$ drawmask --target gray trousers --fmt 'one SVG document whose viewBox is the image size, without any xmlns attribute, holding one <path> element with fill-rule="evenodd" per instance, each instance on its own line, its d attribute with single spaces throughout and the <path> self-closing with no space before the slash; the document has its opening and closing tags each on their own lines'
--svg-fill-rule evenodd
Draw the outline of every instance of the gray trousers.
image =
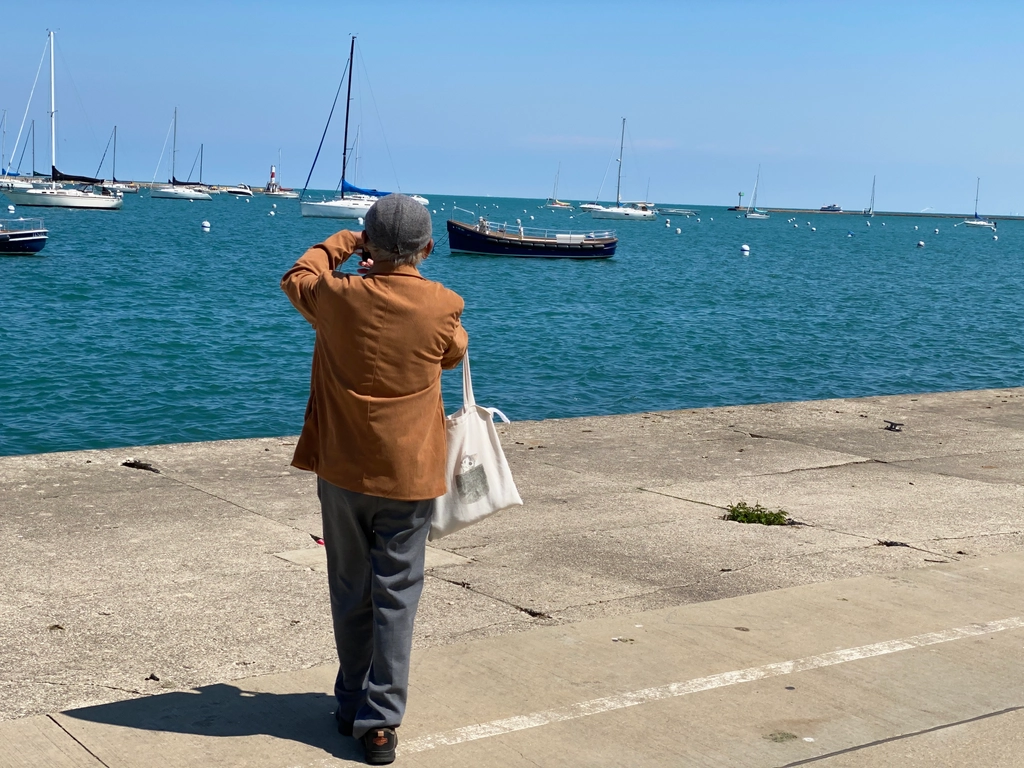
<svg viewBox="0 0 1024 768">
<path fill-rule="evenodd" d="M 425 547 L 435 500 L 399 501 L 344 490 L 318 477 L 332 614 L 339 665 L 335 686 L 339 720 L 353 723 L 353 735 L 358 738 L 374 727 L 396 727 L 401 723 L 406 707 L 413 627 L 424 578 Z"/>
</svg>

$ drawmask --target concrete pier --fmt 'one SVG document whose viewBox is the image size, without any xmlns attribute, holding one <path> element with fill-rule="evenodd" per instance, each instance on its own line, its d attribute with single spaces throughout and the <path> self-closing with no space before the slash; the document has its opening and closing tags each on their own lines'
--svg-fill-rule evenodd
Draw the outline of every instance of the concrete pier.
<svg viewBox="0 0 1024 768">
<path fill-rule="evenodd" d="M 409 712 L 400 733 L 399 766 L 635 765 L 758 766 L 1019 766 L 1024 727 L 1024 388 L 779 404 L 518 423 L 502 439 L 526 505 L 430 545 L 427 582 L 418 620 Z M 0 618 L 0 766 L 332 766 L 360 762 L 361 749 L 332 728 L 333 652 L 314 478 L 289 466 L 294 437 L 0 458 L 0 547 L 4 577 Z M 723 521 L 724 507 L 739 500 L 785 510 L 802 525 L 767 527 Z M 132 459 L 159 472 L 123 466 Z"/>
</svg>

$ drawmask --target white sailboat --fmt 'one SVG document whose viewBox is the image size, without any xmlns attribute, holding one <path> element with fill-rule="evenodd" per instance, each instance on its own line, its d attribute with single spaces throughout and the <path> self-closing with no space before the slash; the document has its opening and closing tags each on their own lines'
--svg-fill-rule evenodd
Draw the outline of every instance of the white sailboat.
<svg viewBox="0 0 1024 768">
<path fill-rule="evenodd" d="M 867 217 L 874 217 L 875 197 L 875 188 L 877 176 L 873 176 L 872 189 L 869 207 L 862 212 Z"/>
<path fill-rule="evenodd" d="M 166 185 L 153 187 L 150 193 L 150 197 L 156 199 L 165 199 L 203 201 L 212 201 L 211 195 L 199 187 L 202 185 L 191 185 L 180 182 L 176 179 L 176 160 L 177 108 L 175 108 L 173 122 L 172 167 L 170 184 Z M 202 149 L 201 145 L 200 154 L 200 181 L 202 174 L 201 165 Z"/>
<path fill-rule="evenodd" d="M 760 166 L 759 164 L 751 199 L 751 202 L 744 215 L 746 219 L 762 220 L 770 218 L 770 214 L 764 211 L 759 210 L 756 206 L 757 196 L 757 191 L 759 184 Z"/>
<path fill-rule="evenodd" d="M 117 126 L 115 125 L 113 129 L 113 150 L 112 163 L 111 182 L 105 186 L 117 192 L 134 194 L 139 192 L 139 185 L 134 182 L 125 182 L 116 180 L 116 157 L 117 135 Z"/>
<path fill-rule="evenodd" d="M 623 203 L 621 199 L 621 173 L 626 119 L 623 117 L 620 141 L 620 148 L 618 160 L 618 166 L 616 196 L 616 203 L 614 207 L 598 206 L 594 204 L 588 204 L 586 208 L 593 219 L 614 219 L 625 220 L 629 219 L 642 220 L 652 220 L 656 218 L 654 207 L 647 203 Z"/>
<path fill-rule="evenodd" d="M 2 191 L 14 204 L 31 206 L 98 209 L 120 209 L 124 203 L 121 195 L 93 185 L 98 184 L 102 180 L 63 174 L 56 169 L 56 147 L 54 61 L 54 33 L 51 29 L 48 34 L 48 40 L 50 59 L 50 111 L 51 133 L 51 178 L 48 185 L 27 189 L 6 189 Z M 64 189 L 59 182 L 62 180 L 81 183 L 78 187 Z"/>
<path fill-rule="evenodd" d="M 348 144 L 348 137 L 354 57 L 355 35 L 351 39 L 349 63 L 347 67 L 348 77 L 344 132 L 342 173 L 339 197 L 332 200 L 311 201 L 301 200 L 302 193 L 300 193 L 300 209 L 302 217 L 356 219 L 364 217 L 372 205 L 381 197 L 390 193 L 358 188 L 346 181 L 349 149 Z M 427 199 L 417 195 L 411 195 L 413 199 L 425 206 L 429 203 Z M 324 137 L 330 122 L 330 117 L 324 131 Z"/>
<path fill-rule="evenodd" d="M 560 163 L 559 163 L 554 182 L 552 195 L 546 201 L 543 207 L 548 209 L 565 210 L 573 210 L 573 207 L 570 203 L 558 200 L 557 197 L 558 184 L 560 173 Z"/>
<path fill-rule="evenodd" d="M 969 227 L 986 228 L 996 230 L 996 223 L 979 216 L 978 211 L 978 202 L 980 191 L 980 177 L 977 178 L 976 193 L 975 210 L 973 219 L 966 219 L 961 223 Z"/>
</svg>

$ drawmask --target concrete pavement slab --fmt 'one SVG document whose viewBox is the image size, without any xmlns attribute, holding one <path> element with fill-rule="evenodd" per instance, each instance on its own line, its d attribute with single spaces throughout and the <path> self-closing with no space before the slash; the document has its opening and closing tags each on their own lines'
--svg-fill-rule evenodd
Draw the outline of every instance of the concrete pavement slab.
<svg viewBox="0 0 1024 768">
<path fill-rule="evenodd" d="M 1003 710 L 1016 705 L 1024 675 L 1024 602 L 1018 586 L 1024 574 L 1024 557 L 1016 554 L 902 573 L 899 577 L 870 576 L 561 626 L 419 651 L 414 656 L 410 710 L 400 733 L 400 764 L 411 766 L 528 765 L 783 766 Z M 329 695 L 333 665 L 63 713 L 57 720 L 107 766 L 194 765 L 198 761 L 269 768 L 326 767 L 360 759 L 356 745 L 334 733 Z"/>
<path fill-rule="evenodd" d="M 798 521 L 867 538 L 923 543 L 936 538 L 969 536 L 973 533 L 1007 533 L 1021 530 L 1024 486 L 991 484 L 955 477 L 918 472 L 903 467 L 875 462 L 841 466 L 829 470 L 734 478 L 725 481 L 691 482 L 651 489 L 678 498 L 724 507 L 743 500 L 751 504 L 758 502 L 769 508 L 783 508 Z"/>
<path fill-rule="evenodd" d="M 35 716 L 15 721 L 0 723 L 0 768 L 81 768 L 102 768 L 103 764 L 87 751 L 80 743 L 75 740 L 49 716 Z"/>
<path fill-rule="evenodd" d="M 821 759 L 817 764 L 822 768 L 962 768 L 966 766 L 984 766 L 988 768 L 1019 768 L 1024 754 L 1024 712 L 1021 707 L 1014 707 L 1006 711 L 987 714 L 958 723 L 910 734 Z"/>
</svg>

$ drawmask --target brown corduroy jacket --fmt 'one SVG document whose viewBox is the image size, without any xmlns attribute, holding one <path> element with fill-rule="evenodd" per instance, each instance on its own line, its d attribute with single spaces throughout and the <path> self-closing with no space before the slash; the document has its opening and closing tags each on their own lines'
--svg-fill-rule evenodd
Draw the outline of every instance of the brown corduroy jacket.
<svg viewBox="0 0 1024 768">
<path fill-rule="evenodd" d="M 455 292 L 422 277 L 415 267 L 378 261 L 366 276 L 333 271 L 362 245 L 359 232 L 341 231 L 307 251 L 282 278 L 282 290 L 316 331 L 309 398 L 303 426 L 292 463 L 350 491 L 399 500 L 433 499 L 446 493 L 446 443 L 444 410 L 441 394 L 441 370 L 456 367 L 465 354 L 469 340 L 459 321 L 465 303 Z"/>
</svg>

